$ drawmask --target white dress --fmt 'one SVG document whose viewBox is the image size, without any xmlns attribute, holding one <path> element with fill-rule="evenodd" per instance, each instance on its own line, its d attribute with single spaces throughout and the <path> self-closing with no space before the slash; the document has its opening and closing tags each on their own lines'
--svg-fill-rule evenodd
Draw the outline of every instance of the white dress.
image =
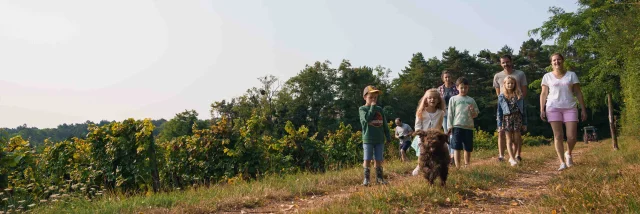
<svg viewBox="0 0 640 214">
<path fill-rule="evenodd" d="M 431 113 L 424 111 L 422 114 L 422 120 L 416 120 L 415 125 L 415 131 L 420 130 L 427 131 L 428 129 L 435 128 L 439 125 L 441 126 L 443 124 L 438 124 L 438 120 L 442 117 L 444 116 L 444 111 L 437 109 L 435 112 Z M 419 151 L 419 136 L 415 136 L 413 140 L 411 145 L 414 149 L 416 152 L 416 156 L 419 156 L 420 152 Z"/>
</svg>

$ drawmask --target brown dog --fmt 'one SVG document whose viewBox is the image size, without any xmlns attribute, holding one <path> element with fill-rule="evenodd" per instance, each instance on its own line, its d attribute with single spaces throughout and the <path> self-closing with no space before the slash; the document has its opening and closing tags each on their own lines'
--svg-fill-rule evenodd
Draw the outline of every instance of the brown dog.
<svg viewBox="0 0 640 214">
<path fill-rule="evenodd" d="M 419 130 L 413 133 L 414 136 L 419 136 L 421 142 L 419 146 L 420 150 L 419 161 L 420 173 L 424 175 L 424 178 L 428 180 L 430 184 L 434 184 L 435 179 L 439 177 L 441 181 L 441 185 L 445 187 L 448 174 L 450 159 L 447 145 L 449 140 L 449 137 L 441 131 L 436 129 L 430 129 L 426 131 Z"/>
</svg>

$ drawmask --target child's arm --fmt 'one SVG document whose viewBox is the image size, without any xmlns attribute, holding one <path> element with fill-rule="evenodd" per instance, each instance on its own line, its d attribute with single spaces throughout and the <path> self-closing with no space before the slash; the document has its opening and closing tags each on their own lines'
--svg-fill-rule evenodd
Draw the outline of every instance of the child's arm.
<svg viewBox="0 0 640 214">
<path fill-rule="evenodd" d="M 451 98 L 450 99 L 448 109 L 448 116 L 447 123 L 448 130 L 445 130 L 448 134 L 453 127 L 453 122 L 455 119 L 454 114 L 455 116 L 455 108 L 456 102 L 454 97 L 453 97 Z"/>
<path fill-rule="evenodd" d="M 523 100 L 522 99 L 523 115 L 523 119 L 522 117 L 523 122 L 523 126 L 522 128 L 525 133 L 527 129 L 527 127 L 526 129 L 528 123 L 527 114 L 527 108 L 524 102 L 524 98 L 522 98 Z"/>
<path fill-rule="evenodd" d="M 498 98 L 497 113 L 497 125 L 498 130 L 499 130 L 502 124 L 503 118 L 503 111 L 500 104 L 502 101 L 502 97 L 499 96 Z"/>
<path fill-rule="evenodd" d="M 386 116 L 382 111 L 383 121 L 384 133 L 386 137 L 387 141 L 387 142 L 391 142 L 392 141 L 389 129 L 387 122 Z"/>
<path fill-rule="evenodd" d="M 436 124 L 436 128 L 440 130 L 441 130 L 444 128 L 440 125 L 438 125 L 443 123 L 444 113 L 444 112 L 442 113 L 438 119 L 437 123 Z M 446 131 L 448 130 L 444 130 L 442 131 Z"/>
<path fill-rule="evenodd" d="M 375 114 L 374 113 L 374 107 L 376 106 L 370 106 L 366 105 L 368 106 L 360 107 L 359 111 L 360 121 L 363 128 L 364 129 L 368 124 L 368 123 L 372 118 Z"/>
<path fill-rule="evenodd" d="M 475 101 L 476 100 L 472 100 L 473 109 L 472 116 L 474 118 L 476 118 L 478 116 L 479 112 L 478 107 Z"/>
</svg>

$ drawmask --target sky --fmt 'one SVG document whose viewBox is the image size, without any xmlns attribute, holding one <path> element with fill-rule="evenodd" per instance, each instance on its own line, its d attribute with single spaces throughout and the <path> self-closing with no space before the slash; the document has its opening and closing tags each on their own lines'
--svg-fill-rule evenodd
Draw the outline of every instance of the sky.
<svg viewBox="0 0 640 214">
<path fill-rule="evenodd" d="M 460 0 L 435 1 L 429 0 L 321 0 L 309 1 L 287 0 L 258 1 L 162 0 L 121 0 L 99 1 L 73 0 L 0 0 L 0 127 L 13 128 L 25 124 L 30 127 L 52 128 L 64 123 L 81 123 L 86 121 L 172 118 L 179 112 L 194 109 L 202 119 L 209 119 L 211 103 L 240 96 L 249 88 L 260 86 L 259 77 L 273 75 L 284 81 L 297 74 L 308 64 L 329 59 L 336 68 L 343 59 L 349 60 L 353 66 L 381 66 L 392 69 L 392 79 L 406 66 L 414 53 L 422 52 L 425 58 L 438 57 L 450 46 L 474 54 L 485 48 L 495 52 L 505 45 L 517 50 L 529 37 L 527 31 L 542 25 L 550 16 L 549 7 L 556 6 L 571 12 L 577 10 L 576 0 L 498 1 Z"/>
</svg>

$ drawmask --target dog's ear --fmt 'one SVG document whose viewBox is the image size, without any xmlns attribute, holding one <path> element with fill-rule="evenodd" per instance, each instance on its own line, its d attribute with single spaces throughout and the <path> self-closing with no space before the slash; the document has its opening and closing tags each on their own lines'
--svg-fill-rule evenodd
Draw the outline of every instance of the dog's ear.
<svg viewBox="0 0 640 214">
<path fill-rule="evenodd" d="M 444 143 L 449 144 L 449 136 L 443 133 L 440 133 L 438 136 L 438 137 L 441 142 L 446 142 Z"/>
</svg>

